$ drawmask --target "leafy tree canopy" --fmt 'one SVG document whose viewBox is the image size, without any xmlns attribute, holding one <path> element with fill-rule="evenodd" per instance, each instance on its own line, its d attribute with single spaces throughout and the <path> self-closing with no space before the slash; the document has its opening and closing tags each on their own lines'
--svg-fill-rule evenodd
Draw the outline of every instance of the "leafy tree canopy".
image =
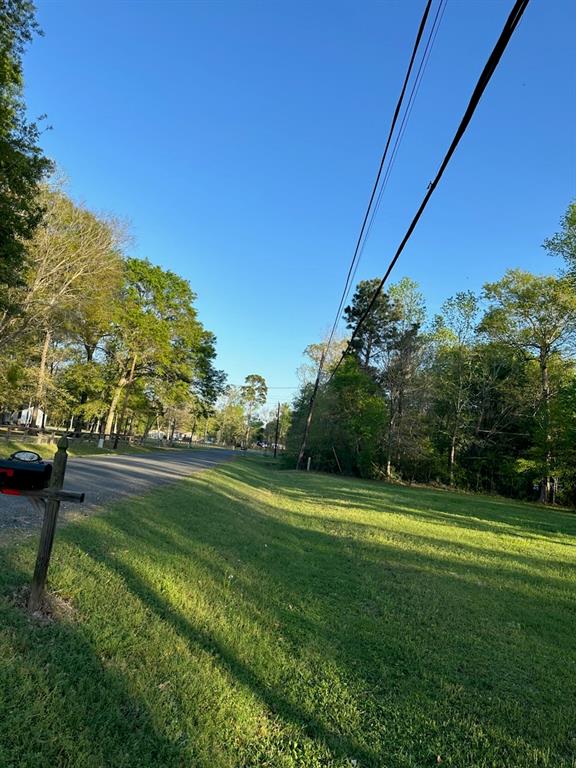
<svg viewBox="0 0 576 768">
<path fill-rule="evenodd" d="M 42 207 L 37 193 L 39 183 L 51 168 L 51 163 L 44 155 L 39 145 L 39 129 L 35 122 L 27 122 L 23 97 L 22 55 L 33 34 L 39 32 L 34 13 L 34 4 L 26 0 L 3 0 L 0 4 L 0 177 L 2 181 L 0 188 L 0 284 L 11 286 L 21 282 L 26 253 L 26 241 L 31 238 L 42 217 Z M 7 294 L 0 290 L 0 309 L 7 309 Z"/>
<path fill-rule="evenodd" d="M 550 253 L 564 258 L 569 273 L 574 279 L 576 276 L 576 200 L 569 205 L 561 221 L 562 230 L 543 242 L 544 248 Z"/>
</svg>

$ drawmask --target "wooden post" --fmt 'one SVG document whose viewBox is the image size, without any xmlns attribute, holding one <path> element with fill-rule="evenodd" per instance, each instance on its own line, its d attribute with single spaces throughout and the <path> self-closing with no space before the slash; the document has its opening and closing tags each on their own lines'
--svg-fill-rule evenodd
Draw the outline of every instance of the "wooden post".
<svg viewBox="0 0 576 768">
<path fill-rule="evenodd" d="M 60 504 L 60 500 L 49 498 L 45 505 L 45 512 L 31 588 L 31 592 L 28 606 L 31 613 L 40 609 L 45 587 Z M 55 491 L 61 490 L 63 486 L 67 460 L 68 438 L 64 436 L 58 441 L 56 454 L 54 458 L 53 467 L 49 488 Z"/>
<path fill-rule="evenodd" d="M 333 451 L 337 464 L 338 468 L 340 473 L 342 473 L 342 469 L 336 452 L 334 445 L 333 447 Z"/>
<path fill-rule="evenodd" d="M 280 409 L 280 403 L 278 403 L 275 434 L 274 453 L 274 458 L 278 457 L 277 456 L 277 448 L 279 437 L 279 431 Z"/>
</svg>

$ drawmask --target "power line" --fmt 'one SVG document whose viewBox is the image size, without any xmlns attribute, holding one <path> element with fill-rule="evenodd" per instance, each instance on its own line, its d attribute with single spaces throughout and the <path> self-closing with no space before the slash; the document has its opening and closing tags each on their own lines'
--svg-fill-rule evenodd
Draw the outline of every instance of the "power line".
<svg viewBox="0 0 576 768">
<path fill-rule="evenodd" d="M 517 0 L 487 61 L 475 87 L 463 117 L 446 154 L 434 179 L 430 184 L 424 197 L 411 223 L 385 273 L 374 293 L 368 306 L 356 324 L 351 337 L 337 364 L 329 376 L 331 380 L 346 355 L 375 304 L 390 274 L 416 226 L 460 141 L 466 130 L 486 88 L 530 0 Z"/>
<path fill-rule="evenodd" d="M 348 294 L 352 286 L 364 249 L 380 207 L 383 195 L 386 189 L 396 158 L 398 150 L 402 142 L 417 95 L 426 70 L 441 22 L 446 8 L 447 0 L 440 0 L 419 66 L 395 141 L 387 168 L 369 221 L 361 248 L 356 261 L 348 290 Z"/>
<path fill-rule="evenodd" d="M 431 7 L 432 0 L 427 1 L 420 23 L 407 70 L 402 87 L 395 109 L 386 142 L 368 204 L 362 224 L 346 279 L 344 289 L 338 307 L 327 345 L 329 347 L 335 332 L 345 300 L 347 296 L 361 247 L 370 213 L 377 193 L 383 169 L 387 158 L 390 145 L 404 98 L 417 53 Z"/>
<path fill-rule="evenodd" d="M 432 4 L 432 0 L 427 0 L 425 8 L 421 19 L 406 73 L 394 113 L 385 146 L 357 241 L 346 279 L 345 284 L 328 341 L 322 352 L 310 402 L 303 439 L 296 465 L 298 469 L 304 456 L 315 400 L 319 385 L 325 359 L 339 321 L 341 312 L 349 290 L 353 276 L 355 272 L 367 224 L 378 189 L 392 139 L 417 54 Z"/>
<path fill-rule="evenodd" d="M 447 0 L 440 1 L 427 42 L 412 88 L 408 102 L 394 145 L 386 172 L 369 222 L 364 240 L 352 279 L 353 280 L 365 245 L 380 207 L 382 198 L 394 165 L 399 147 L 402 142 L 415 101 L 430 58 L 439 28 L 446 8 Z"/>
</svg>

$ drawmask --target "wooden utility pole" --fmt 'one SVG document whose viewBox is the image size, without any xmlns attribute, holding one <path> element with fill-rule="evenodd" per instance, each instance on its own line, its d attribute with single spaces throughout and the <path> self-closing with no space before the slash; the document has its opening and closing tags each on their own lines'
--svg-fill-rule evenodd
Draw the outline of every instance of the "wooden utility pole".
<svg viewBox="0 0 576 768">
<path fill-rule="evenodd" d="M 277 450 L 279 435 L 279 430 L 280 408 L 280 403 L 278 403 L 277 410 L 277 414 L 275 434 L 274 451 L 274 458 L 278 457 L 277 456 Z"/>
<path fill-rule="evenodd" d="M 60 499 L 48 497 L 45 507 L 45 512 L 31 589 L 29 604 L 29 610 L 33 612 L 40 609 L 45 587 L 60 504 Z M 49 491 L 61 491 L 64 481 L 67 459 L 68 438 L 64 436 L 58 441 L 56 454 L 54 459 Z"/>
<path fill-rule="evenodd" d="M 305 455 L 315 402 L 323 369 L 327 347 L 327 345 L 322 351 L 317 374 L 313 390 L 310 400 L 308 413 L 305 428 L 304 434 L 297 462 L 296 469 L 300 469 Z"/>
</svg>

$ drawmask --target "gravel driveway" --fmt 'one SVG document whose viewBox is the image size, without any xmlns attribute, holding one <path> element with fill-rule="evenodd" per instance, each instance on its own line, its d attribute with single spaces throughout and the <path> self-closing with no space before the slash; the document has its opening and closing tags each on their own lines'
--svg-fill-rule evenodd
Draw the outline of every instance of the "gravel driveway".
<svg viewBox="0 0 576 768">
<path fill-rule="evenodd" d="M 233 458 L 236 454 L 232 451 L 213 449 L 174 449 L 135 455 L 112 455 L 76 458 L 69 458 L 66 473 L 65 490 L 84 491 L 86 495 L 84 504 L 63 503 L 61 507 L 61 520 L 69 519 L 79 514 L 91 513 L 104 504 L 122 497 L 141 494 L 158 485 L 176 482 L 194 473 L 208 469 Z M 41 526 L 43 514 L 24 498 L 0 494 L 0 542 L 14 539 L 14 533 L 36 532 Z"/>
</svg>

